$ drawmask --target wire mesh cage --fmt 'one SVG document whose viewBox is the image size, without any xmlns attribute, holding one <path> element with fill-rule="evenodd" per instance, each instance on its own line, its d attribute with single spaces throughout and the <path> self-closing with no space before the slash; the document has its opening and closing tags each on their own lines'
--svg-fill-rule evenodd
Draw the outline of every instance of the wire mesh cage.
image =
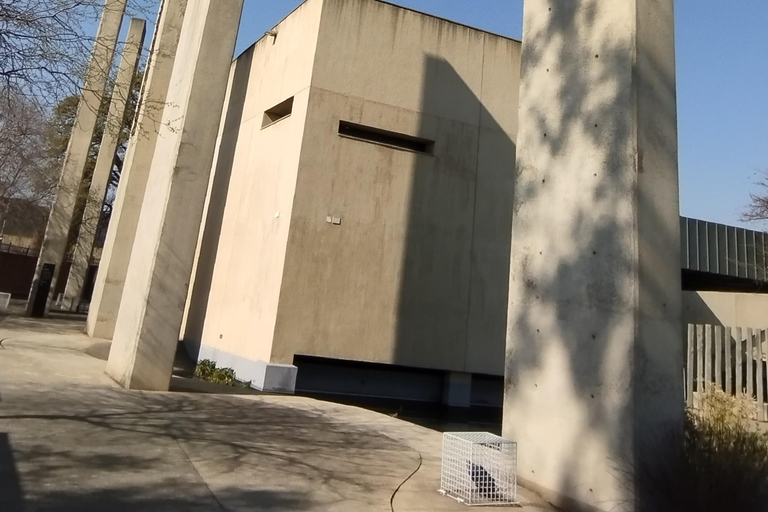
<svg viewBox="0 0 768 512">
<path fill-rule="evenodd" d="M 513 505 L 517 503 L 516 473 L 517 455 L 517 443 L 489 433 L 475 432 L 466 433 L 444 433 L 443 440 L 441 486 L 440 493 L 467 505 Z"/>
</svg>

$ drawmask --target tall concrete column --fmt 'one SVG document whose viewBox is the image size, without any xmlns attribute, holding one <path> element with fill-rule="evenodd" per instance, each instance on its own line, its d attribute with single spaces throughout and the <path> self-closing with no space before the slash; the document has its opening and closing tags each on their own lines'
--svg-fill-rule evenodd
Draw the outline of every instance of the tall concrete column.
<svg viewBox="0 0 768 512">
<path fill-rule="evenodd" d="M 239 23 L 243 0 L 189 0 L 183 24 L 158 143 L 153 158 L 128 270 L 106 372 L 123 386 L 136 389 L 167 390 L 170 381 L 206 195 Z"/>
<path fill-rule="evenodd" d="M 138 221 L 150 168 L 157 144 L 178 44 L 188 0 L 162 0 L 140 96 L 140 102 L 124 162 L 121 176 L 90 304 L 86 332 L 93 337 L 111 339 L 113 335 L 132 247 L 134 243 Z"/>
<path fill-rule="evenodd" d="M 44 317 L 50 309 L 58 275 L 66 253 L 68 237 L 75 206 L 86 165 L 100 106 L 103 98 L 127 1 L 128 0 L 106 0 L 101 18 L 90 62 L 87 70 L 83 88 L 56 192 L 56 196 L 52 205 L 27 305 L 27 314 Z"/>
<path fill-rule="evenodd" d="M 673 0 L 545 0 L 525 2 L 516 188 L 514 202 L 505 387 L 504 434 L 519 443 L 519 476 L 569 510 L 654 510 L 638 476 L 664 454 L 660 444 L 682 430 L 684 411 L 682 369 L 681 303 L 674 27 Z"/>
<path fill-rule="evenodd" d="M 65 290 L 63 307 L 72 311 L 77 311 L 83 291 L 83 287 L 90 264 L 91 255 L 111 174 L 117 148 L 125 117 L 126 106 L 130 98 L 145 36 L 146 22 L 142 19 L 133 18 L 131 21 L 113 92 L 103 135 L 77 240 L 72 264 L 70 268 Z"/>
</svg>

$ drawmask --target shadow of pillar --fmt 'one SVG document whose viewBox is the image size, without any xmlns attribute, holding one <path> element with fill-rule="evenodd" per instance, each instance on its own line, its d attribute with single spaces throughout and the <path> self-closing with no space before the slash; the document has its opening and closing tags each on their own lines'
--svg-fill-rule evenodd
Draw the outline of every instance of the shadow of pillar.
<svg viewBox="0 0 768 512">
<path fill-rule="evenodd" d="M 2 512 L 20 512 L 25 510 L 24 505 L 23 493 L 16 465 L 14 454 L 10 443 L 8 434 L 4 433 L 0 433 L 0 503 Z"/>
</svg>

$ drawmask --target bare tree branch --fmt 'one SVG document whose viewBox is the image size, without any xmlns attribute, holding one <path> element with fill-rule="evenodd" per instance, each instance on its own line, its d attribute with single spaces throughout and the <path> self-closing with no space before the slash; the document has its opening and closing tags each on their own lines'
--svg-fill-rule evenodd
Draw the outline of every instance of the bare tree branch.
<svg viewBox="0 0 768 512">
<path fill-rule="evenodd" d="M 79 93 L 82 86 L 83 76 L 95 42 L 93 31 L 104 8 L 104 0 L 0 0 L 0 91 L 5 95 L 0 99 L 10 102 L 9 91 L 25 96 L 44 106 L 51 107 L 64 97 Z M 158 0 L 130 0 L 128 13 L 148 17 L 157 10 Z M 110 74 L 111 66 L 103 72 Z"/>
<path fill-rule="evenodd" d="M 758 191 L 750 194 L 750 203 L 746 210 L 741 215 L 742 220 L 747 221 L 764 221 L 768 220 L 768 169 L 762 173 L 762 177 L 756 184 Z"/>
</svg>

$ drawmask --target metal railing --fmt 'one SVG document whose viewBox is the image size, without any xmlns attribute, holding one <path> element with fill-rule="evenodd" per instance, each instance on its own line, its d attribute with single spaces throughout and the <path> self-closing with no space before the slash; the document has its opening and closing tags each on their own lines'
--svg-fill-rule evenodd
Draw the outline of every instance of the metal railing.
<svg viewBox="0 0 768 512">
<path fill-rule="evenodd" d="M 10 244 L 6 244 L 0 243 L 0 252 L 3 252 L 13 254 L 18 254 L 32 256 L 37 256 L 40 250 L 29 247 L 18 246 Z"/>
</svg>

